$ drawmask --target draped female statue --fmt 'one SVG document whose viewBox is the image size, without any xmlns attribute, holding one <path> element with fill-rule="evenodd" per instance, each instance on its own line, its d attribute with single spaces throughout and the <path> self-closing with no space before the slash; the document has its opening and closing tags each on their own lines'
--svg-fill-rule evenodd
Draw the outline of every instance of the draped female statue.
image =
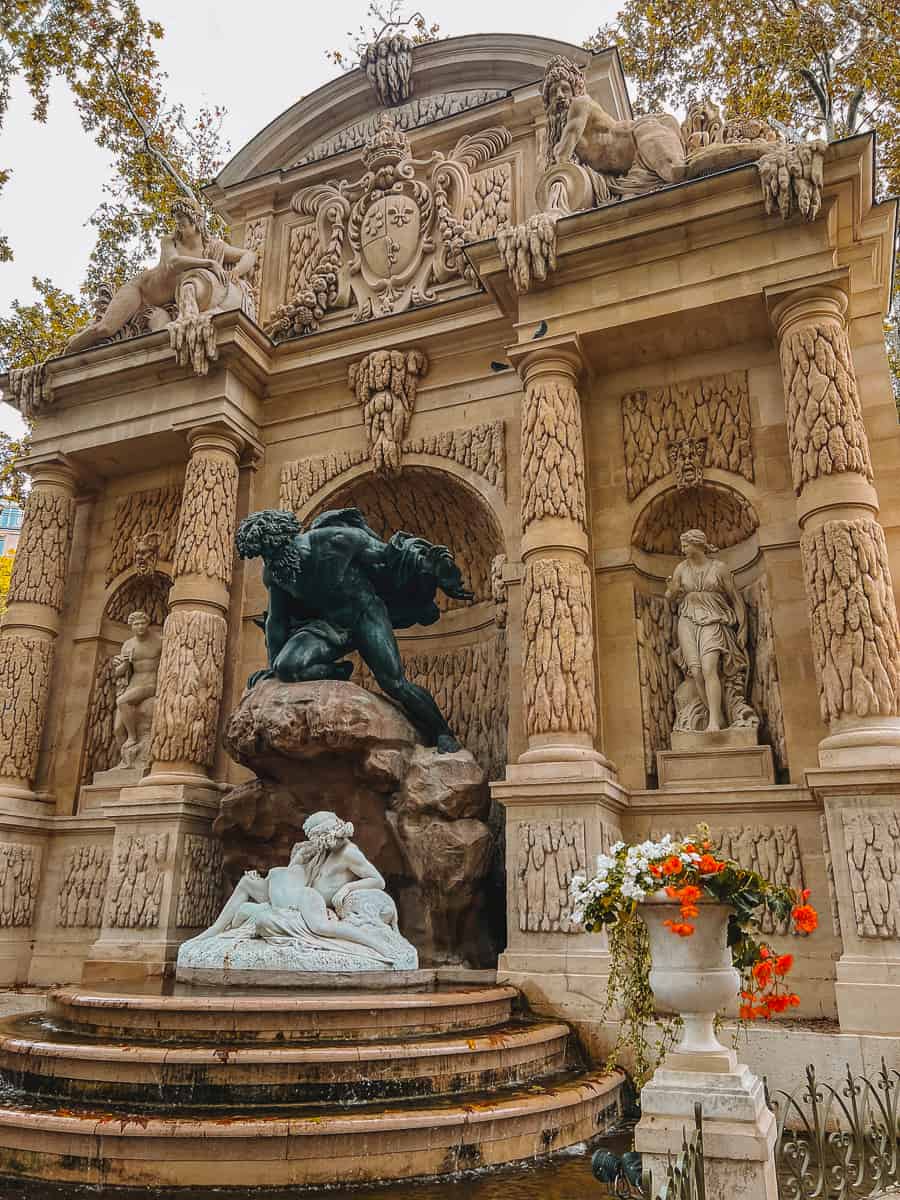
<svg viewBox="0 0 900 1200">
<path fill-rule="evenodd" d="M 747 648 L 747 609 L 730 570 L 721 560 L 711 557 L 718 549 L 709 543 L 702 530 L 692 529 L 682 534 L 680 541 L 683 558 L 667 582 L 666 598 L 678 603 L 676 664 L 686 677 L 676 694 L 676 731 L 698 731 L 715 732 L 726 728 L 751 727 L 759 725 L 759 718 L 747 702 L 749 659 Z"/>
</svg>

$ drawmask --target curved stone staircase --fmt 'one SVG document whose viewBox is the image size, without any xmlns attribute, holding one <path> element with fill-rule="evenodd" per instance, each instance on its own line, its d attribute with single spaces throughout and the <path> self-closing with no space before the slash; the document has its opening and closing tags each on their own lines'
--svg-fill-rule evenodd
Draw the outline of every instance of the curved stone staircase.
<svg viewBox="0 0 900 1200">
<path fill-rule="evenodd" d="M 282 1186 L 398 1179 L 443 1174 L 537 1157 L 587 1139 L 613 1126 L 620 1110 L 621 1077 L 582 1069 L 567 1025 L 517 1014 L 519 995 L 511 986 L 456 987 L 428 992 L 179 995 L 163 996 L 112 994 L 70 987 L 52 993 L 47 1013 L 0 1022 L 0 1071 L 6 1086 L 0 1109 L 0 1175 L 124 1186 Z"/>
</svg>

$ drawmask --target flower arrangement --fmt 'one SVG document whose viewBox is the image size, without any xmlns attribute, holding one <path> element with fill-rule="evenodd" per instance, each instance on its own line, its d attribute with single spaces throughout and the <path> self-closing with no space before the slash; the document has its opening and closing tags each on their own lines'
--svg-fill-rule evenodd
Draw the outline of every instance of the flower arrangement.
<svg viewBox="0 0 900 1200">
<path fill-rule="evenodd" d="M 640 1068 L 646 1066 L 650 1053 L 641 1027 L 655 1019 L 649 983 L 649 946 L 637 906 L 643 901 L 662 892 L 679 904 L 679 918 L 664 922 L 673 937 L 689 938 L 703 917 L 701 906 L 704 898 L 731 906 L 727 938 L 735 966 L 741 974 L 740 1019 L 769 1018 L 799 1004 L 799 998 L 785 983 L 794 961 L 790 954 L 780 954 L 758 937 L 761 918 L 768 911 L 779 923 L 790 918 L 799 933 L 810 934 L 818 924 L 817 912 L 808 902 L 810 893 L 775 884 L 718 852 L 705 825 L 700 825 L 694 838 L 680 841 L 667 834 L 660 840 L 628 846 L 621 841 L 597 857 L 596 872 L 591 879 L 579 873 L 571 880 L 572 920 L 589 932 L 609 931 L 612 964 L 606 1008 L 620 1001 Z M 661 1057 L 666 1046 L 659 1044 L 657 1057 Z"/>
</svg>

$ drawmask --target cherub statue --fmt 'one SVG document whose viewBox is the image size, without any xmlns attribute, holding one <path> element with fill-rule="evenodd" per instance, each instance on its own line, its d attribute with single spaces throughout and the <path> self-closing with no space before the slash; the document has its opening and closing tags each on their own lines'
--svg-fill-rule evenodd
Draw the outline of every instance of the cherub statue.
<svg viewBox="0 0 900 1200">
<path fill-rule="evenodd" d="M 307 819 L 302 829 L 308 841 L 294 845 L 288 866 L 270 869 L 264 878 L 257 871 L 246 871 L 214 924 L 179 948 L 178 967 L 229 965 L 239 966 L 244 960 L 261 965 L 251 946 L 242 954 L 240 943 L 269 943 L 272 949 L 264 963 L 271 968 L 320 971 L 415 969 L 419 963 L 415 948 L 399 933 L 396 906 L 385 890 L 385 880 L 352 840 L 355 827 L 331 812 L 317 812 Z"/>
<path fill-rule="evenodd" d="M 247 307 L 249 290 L 246 278 L 255 265 L 256 255 L 253 250 L 235 248 L 221 238 L 211 237 L 206 230 L 204 218 L 198 206 L 185 196 L 173 201 L 170 212 L 175 226 L 172 234 L 161 237 L 159 262 L 143 271 L 116 290 L 102 314 L 71 338 L 66 347 L 67 353 L 85 350 L 114 337 L 118 331 L 141 312 L 147 310 L 148 329 L 158 330 L 170 325 L 171 318 L 165 307 L 175 304 L 181 318 Z"/>
<path fill-rule="evenodd" d="M 666 598 L 678 603 L 676 664 L 686 677 L 676 695 L 676 715 L 675 730 L 715 732 L 725 728 L 758 726 L 760 720 L 746 700 L 749 671 L 747 647 L 747 609 L 731 572 L 721 560 L 710 557 L 718 550 L 708 542 L 702 530 L 692 529 L 682 534 L 680 541 L 684 558 L 667 581 Z"/>
<path fill-rule="evenodd" d="M 117 692 L 115 730 L 116 739 L 124 737 L 119 766 L 127 767 L 145 761 L 156 692 L 158 671 L 162 653 L 162 637 L 152 626 L 149 616 L 141 609 L 130 614 L 127 621 L 132 633 L 113 660 L 113 676 Z"/>
<path fill-rule="evenodd" d="M 250 677 L 248 687 L 270 677 L 286 682 L 350 678 L 353 664 L 342 660 L 347 653 L 358 651 L 384 692 L 401 705 L 426 738 L 440 752 L 454 752 L 461 748 L 430 693 L 406 678 L 393 629 L 433 624 L 441 614 L 433 599 L 438 588 L 453 599 L 472 600 L 474 595 L 464 588 L 460 571 L 448 549 L 399 531 L 386 543 L 370 528 L 358 508 L 322 512 L 304 531 L 292 513 L 278 510 L 260 511 L 245 518 L 238 529 L 236 543 L 240 558 L 263 558 L 263 581 L 268 590 L 269 604 L 264 623 L 269 666 Z"/>
</svg>

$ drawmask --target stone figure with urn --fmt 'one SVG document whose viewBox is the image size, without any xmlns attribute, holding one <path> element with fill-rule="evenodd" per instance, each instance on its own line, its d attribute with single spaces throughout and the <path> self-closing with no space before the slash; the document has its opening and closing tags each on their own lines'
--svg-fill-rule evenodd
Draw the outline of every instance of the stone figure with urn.
<svg viewBox="0 0 900 1200">
<path fill-rule="evenodd" d="M 216 357 L 215 336 L 208 319 L 216 313 L 238 308 L 254 315 L 248 278 L 257 259 L 254 250 L 232 247 L 225 239 L 209 236 L 200 206 L 185 196 L 175 200 L 171 208 L 174 230 L 160 239 L 160 260 L 117 289 L 93 321 L 68 341 L 66 353 L 80 352 L 115 337 L 128 323 L 138 321 L 142 332 L 169 328 L 172 345 L 181 365 L 192 365 L 197 374 L 206 374 L 209 362 Z"/>
<path fill-rule="evenodd" d="M 746 163 L 756 163 L 766 210 L 787 219 L 796 212 L 813 221 L 821 208 L 825 143 L 818 140 L 800 143 L 787 142 L 766 121 L 753 118 L 727 119 L 710 99 L 693 104 L 682 123 L 669 113 L 653 113 L 620 119 L 609 112 L 587 92 L 584 69 L 566 56 L 556 55 L 547 63 L 541 91 L 547 118 L 544 170 L 535 189 L 538 210 L 523 223 L 498 233 L 498 246 L 517 291 L 525 292 L 546 279 L 556 266 L 556 223 L 562 216 L 637 196 Z"/>
</svg>

